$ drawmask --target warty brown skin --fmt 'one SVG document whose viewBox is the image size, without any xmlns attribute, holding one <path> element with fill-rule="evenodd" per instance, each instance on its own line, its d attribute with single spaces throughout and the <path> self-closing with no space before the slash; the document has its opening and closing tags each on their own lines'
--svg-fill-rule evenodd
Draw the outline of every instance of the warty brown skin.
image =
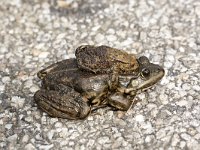
<svg viewBox="0 0 200 150">
<path fill-rule="evenodd" d="M 78 67 L 81 69 L 90 71 L 96 73 L 108 73 L 112 72 L 114 73 L 116 72 L 120 74 L 127 74 L 131 73 L 136 72 L 139 66 L 139 65 L 136 58 L 134 54 L 128 54 L 127 52 L 114 48 L 109 47 L 104 45 L 100 46 L 87 45 L 83 45 L 77 48 L 75 53 L 77 61 Z"/>
</svg>

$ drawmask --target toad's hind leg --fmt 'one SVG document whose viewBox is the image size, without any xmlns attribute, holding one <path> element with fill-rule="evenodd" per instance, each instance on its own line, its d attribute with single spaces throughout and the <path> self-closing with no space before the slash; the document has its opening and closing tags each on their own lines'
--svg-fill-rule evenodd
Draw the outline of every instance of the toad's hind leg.
<svg viewBox="0 0 200 150">
<path fill-rule="evenodd" d="M 75 91 L 71 88 L 66 86 L 62 86 L 60 90 L 61 91 L 53 90 L 47 90 L 43 89 L 36 92 L 34 96 L 35 101 L 40 108 L 48 114 L 53 117 L 63 118 L 72 119 L 83 119 L 87 117 L 90 114 L 91 110 L 89 105 L 79 93 Z"/>
</svg>

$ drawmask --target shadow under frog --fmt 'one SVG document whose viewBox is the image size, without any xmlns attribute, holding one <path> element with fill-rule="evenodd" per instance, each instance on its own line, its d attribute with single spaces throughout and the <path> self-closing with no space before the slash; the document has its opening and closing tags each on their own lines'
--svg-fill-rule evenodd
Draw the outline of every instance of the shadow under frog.
<svg viewBox="0 0 200 150">
<path fill-rule="evenodd" d="M 93 109 L 97 109 L 103 106 L 108 106 L 116 110 L 127 111 L 131 107 L 135 97 L 137 93 L 147 89 L 156 83 L 164 76 L 164 72 L 163 68 L 158 65 L 150 63 L 146 57 L 143 56 L 137 59 L 139 66 L 137 73 L 128 74 L 117 74 L 117 80 L 115 80 L 113 84 L 112 77 L 107 73 L 100 73 L 96 74 L 92 72 L 82 70 L 78 66 L 76 59 L 69 59 L 58 62 L 42 70 L 38 73 L 38 77 L 42 80 L 42 88 L 34 94 L 34 98 L 38 106 L 39 107 L 48 114 L 53 117 L 65 118 L 70 119 L 83 119 L 87 117 Z"/>
</svg>

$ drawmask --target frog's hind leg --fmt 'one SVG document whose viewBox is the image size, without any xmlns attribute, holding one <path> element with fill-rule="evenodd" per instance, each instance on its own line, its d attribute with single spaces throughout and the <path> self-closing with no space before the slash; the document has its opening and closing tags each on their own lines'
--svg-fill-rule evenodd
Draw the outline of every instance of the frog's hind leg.
<svg viewBox="0 0 200 150">
<path fill-rule="evenodd" d="M 70 119 L 83 119 L 87 117 L 90 114 L 91 110 L 90 106 L 89 105 L 80 94 L 70 87 L 61 85 L 60 88 L 58 85 L 57 90 L 46 90 L 44 89 L 40 90 L 35 93 L 34 98 L 38 106 L 44 111 L 48 114 L 53 117 L 65 118 Z M 58 89 L 59 87 L 59 91 Z"/>
</svg>

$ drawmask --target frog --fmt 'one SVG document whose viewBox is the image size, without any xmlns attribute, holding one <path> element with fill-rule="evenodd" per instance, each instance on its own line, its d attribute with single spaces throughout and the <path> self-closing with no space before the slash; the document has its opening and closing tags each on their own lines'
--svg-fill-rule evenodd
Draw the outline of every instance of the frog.
<svg viewBox="0 0 200 150">
<path fill-rule="evenodd" d="M 115 74 L 116 73 L 123 74 L 127 74 L 135 72 L 137 72 L 139 65 L 135 55 L 134 54 L 130 54 L 125 51 L 115 48 L 110 47 L 105 45 L 98 46 L 90 45 L 81 45 L 75 50 L 75 54 L 77 61 L 78 67 L 81 69 L 89 71 L 96 73 L 111 73 Z"/>
<path fill-rule="evenodd" d="M 34 99 L 38 107 L 52 117 L 63 118 L 73 120 L 84 119 L 88 117 L 93 111 L 103 107 L 108 107 L 114 110 L 126 111 L 135 103 L 134 99 L 137 94 L 149 88 L 158 82 L 164 75 L 164 69 L 160 66 L 149 62 L 148 57 L 142 56 L 136 60 L 139 65 L 138 69 L 140 73 L 134 74 L 135 73 L 123 74 L 118 74 L 114 89 L 112 83 L 112 79 L 108 73 L 103 72 L 95 73 L 91 71 L 84 70 L 79 68 L 78 63 L 76 58 L 66 59 L 51 65 L 45 68 L 38 72 L 38 78 L 42 79 L 41 89 L 37 91 L 34 95 Z"/>
</svg>

